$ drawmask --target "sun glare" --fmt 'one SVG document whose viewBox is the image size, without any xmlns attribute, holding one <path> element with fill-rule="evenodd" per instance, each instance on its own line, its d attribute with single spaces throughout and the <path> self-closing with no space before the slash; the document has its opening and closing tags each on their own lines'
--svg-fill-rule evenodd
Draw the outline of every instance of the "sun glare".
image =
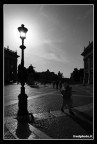
<svg viewBox="0 0 97 144">
<path fill-rule="evenodd" d="M 39 45 L 41 41 L 40 38 L 39 33 L 36 28 L 37 27 L 32 27 L 28 29 L 27 36 L 26 35 L 27 39 L 27 42 L 28 40 L 31 44 L 32 45 Z"/>
<path fill-rule="evenodd" d="M 10 46 L 10 42 L 13 46 L 15 42 L 16 45 L 14 46 L 16 47 L 9 47 L 14 50 L 15 49 L 21 45 L 20 32 L 19 34 L 18 28 L 19 26 L 20 28 L 21 24 L 25 24 L 24 25 L 28 30 L 26 34 L 26 38 L 24 42 L 25 46 L 29 48 L 29 49 L 26 49 L 26 51 L 30 49 L 31 48 L 34 48 L 40 45 L 42 41 L 42 36 L 41 31 L 38 24 L 33 21 L 29 21 L 25 19 L 21 20 L 20 18 L 16 19 L 9 19 L 9 21 L 7 23 L 8 29 L 6 26 L 6 20 L 5 23 L 5 39 L 9 40 L 9 43 L 10 41 L 9 46 Z M 25 36 L 23 35 L 25 34 L 21 33 L 22 36 Z"/>
</svg>

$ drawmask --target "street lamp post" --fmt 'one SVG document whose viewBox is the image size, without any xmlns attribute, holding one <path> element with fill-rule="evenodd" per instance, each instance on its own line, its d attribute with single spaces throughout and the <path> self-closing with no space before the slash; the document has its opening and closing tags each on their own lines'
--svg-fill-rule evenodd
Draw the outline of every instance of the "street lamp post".
<svg viewBox="0 0 97 144">
<path fill-rule="evenodd" d="M 22 45 L 20 46 L 21 50 L 21 92 L 18 97 L 19 100 L 18 105 L 18 109 L 19 107 L 17 117 L 19 118 L 23 118 L 24 121 L 25 119 L 28 120 L 28 121 L 33 119 L 34 121 L 34 119 L 33 115 L 28 112 L 27 107 L 27 97 L 28 97 L 25 93 L 25 86 L 24 88 L 25 82 L 24 67 L 24 50 L 26 47 L 24 45 L 24 39 L 26 38 L 26 34 L 28 30 L 27 27 L 26 29 L 22 23 L 21 27 L 18 27 L 18 31 L 20 32 L 20 37 L 22 41 Z"/>
</svg>

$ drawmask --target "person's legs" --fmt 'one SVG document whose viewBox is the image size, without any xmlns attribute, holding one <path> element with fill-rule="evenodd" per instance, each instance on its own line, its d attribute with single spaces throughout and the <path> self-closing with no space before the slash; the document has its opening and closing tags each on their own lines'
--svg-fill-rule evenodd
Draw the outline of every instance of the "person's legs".
<svg viewBox="0 0 97 144">
<path fill-rule="evenodd" d="M 73 114 L 71 107 L 72 109 L 72 102 L 71 98 L 68 102 L 68 108 L 70 113 Z"/>
</svg>

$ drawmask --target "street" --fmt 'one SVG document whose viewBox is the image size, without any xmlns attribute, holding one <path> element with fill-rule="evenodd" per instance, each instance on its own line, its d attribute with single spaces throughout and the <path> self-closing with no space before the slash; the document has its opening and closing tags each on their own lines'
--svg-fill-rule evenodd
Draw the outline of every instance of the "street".
<svg viewBox="0 0 97 144">
<path fill-rule="evenodd" d="M 53 89 L 52 85 L 47 85 L 46 87 L 42 86 L 39 88 L 32 88 L 27 85 L 25 87 L 27 96 L 28 94 L 28 111 L 33 114 L 36 120 L 36 121 L 33 125 L 50 136 L 54 138 L 71 138 L 74 130 L 74 128 L 72 128 L 72 133 L 68 130 L 68 134 L 62 134 L 62 131 L 58 131 L 58 127 L 60 127 L 60 130 L 62 129 L 66 131 L 68 128 L 71 129 L 70 123 L 68 126 L 68 122 L 72 123 L 71 124 L 72 125 L 75 120 L 78 124 L 75 123 L 74 126 L 78 128 L 79 124 L 82 128 L 82 131 L 78 130 L 77 130 L 76 134 L 79 131 L 79 133 L 83 132 L 85 129 L 84 134 L 91 134 L 92 132 L 92 127 L 90 127 L 90 123 L 88 127 L 88 122 L 85 122 L 84 119 L 80 120 L 76 116 L 73 120 L 73 117 L 69 116 L 68 118 L 68 112 L 67 114 L 66 112 L 65 117 L 62 118 L 64 115 L 60 110 L 62 105 L 62 97 L 59 90 Z M 77 116 L 83 116 L 92 122 L 92 126 L 93 124 L 93 110 L 91 106 L 93 105 L 93 88 L 91 87 L 79 85 L 72 85 L 72 93 L 73 101 L 74 113 L 77 113 Z M 4 93 L 4 106 L 5 104 L 4 111 L 4 116 L 5 118 L 15 116 L 17 115 L 18 107 L 18 95 L 20 91 L 20 85 L 14 84 L 13 85 L 9 85 L 4 87 L 5 92 Z M 53 118 L 52 115 L 57 116 L 57 119 Z M 54 134 L 54 129 L 58 132 Z M 62 127 L 62 123 L 63 123 L 65 127 L 63 128 Z M 52 125 L 54 128 L 52 131 Z M 66 129 L 66 124 L 67 126 L 67 128 Z M 60 125 L 58 124 L 59 122 L 60 124 Z M 83 125 L 84 123 L 84 127 Z"/>
<path fill-rule="evenodd" d="M 32 113 L 37 113 L 46 111 L 55 110 L 60 110 L 62 103 L 62 97 L 59 90 L 53 89 L 51 84 L 46 87 L 43 86 L 39 88 L 31 88 L 30 86 L 26 85 L 25 87 L 25 91 L 28 96 L 28 105 L 29 109 L 31 107 L 30 111 L 34 112 Z M 90 89 L 87 87 L 72 85 L 72 91 L 73 103 L 73 107 L 83 105 L 90 103 L 93 103 L 93 90 L 91 87 Z M 7 106 L 13 104 L 17 105 L 18 101 L 18 96 L 20 92 L 20 87 L 22 86 L 15 84 L 11 85 L 9 85 L 4 87 L 4 105 Z"/>
</svg>

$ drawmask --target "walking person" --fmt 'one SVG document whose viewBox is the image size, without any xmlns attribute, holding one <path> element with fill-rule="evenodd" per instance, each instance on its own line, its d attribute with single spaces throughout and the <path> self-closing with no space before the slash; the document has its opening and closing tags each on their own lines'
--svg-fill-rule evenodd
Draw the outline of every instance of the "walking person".
<svg viewBox="0 0 97 144">
<path fill-rule="evenodd" d="M 72 86 L 71 88 L 67 82 L 66 82 L 64 86 L 64 88 L 65 89 L 61 90 L 61 93 L 63 97 L 63 103 L 61 109 L 62 112 L 64 112 L 64 107 L 68 106 L 69 111 L 72 115 L 73 113 L 71 109 L 72 107 Z"/>
<path fill-rule="evenodd" d="M 61 82 L 60 80 L 59 85 L 60 91 L 62 88 L 62 80 Z"/>
<path fill-rule="evenodd" d="M 56 89 L 58 89 L 58 81 L 56 81 Z"/>
<path fill-rule="evenodd" d="M 55 88 L 55 81 L 53 81 L 53 88 Z"/>
</svg>

